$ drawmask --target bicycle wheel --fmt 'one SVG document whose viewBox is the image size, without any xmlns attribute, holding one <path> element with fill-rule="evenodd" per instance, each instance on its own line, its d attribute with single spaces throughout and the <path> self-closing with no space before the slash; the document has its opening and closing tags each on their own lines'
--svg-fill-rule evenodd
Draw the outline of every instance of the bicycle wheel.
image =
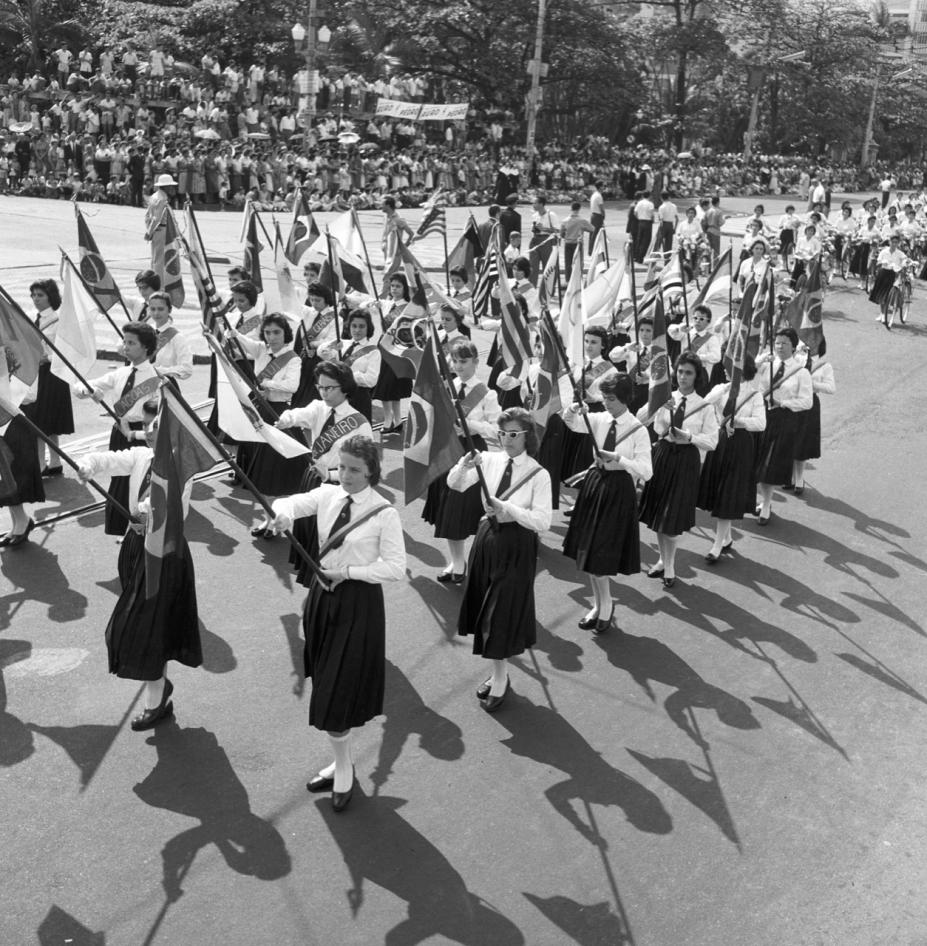
<svg viewBox="0 0 927 946">
<path fill-rule="evenodd" d="M 850 268 L 853 250 L 852 246 L 847 242 L 842 251 L 840 261 L 840 276 L 846 281 Z"/>
<path fill-rule="evenodd" d="M 906 324 L 909 315 L 912 296 L 912 286 L 907 283 L 901 293 L 901 308 L 899 314 L 901 324 Z"/>
<path fill-rule="evenodd" d="M 902 301 L 901 292 L 897 286 L 893 286 L 890 291 L 885 310 L 885 325 L 890 330 L 894 321 L 896 316 L 900 316 L 902 305 Z"/>
</svg>

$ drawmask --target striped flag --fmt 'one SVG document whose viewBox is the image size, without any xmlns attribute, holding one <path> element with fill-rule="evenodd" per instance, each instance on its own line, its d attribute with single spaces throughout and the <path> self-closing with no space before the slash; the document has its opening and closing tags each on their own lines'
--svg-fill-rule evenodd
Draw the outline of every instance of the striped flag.
<svg viewBox="0 0 927 946">
<path fill-rule="evenodd" d="M 719 299 L 724 299 L 729 297 L 733 283 L 732 262 L 732 250 L 730 246 L 717 260 L 708 278 L 702 286 L 690 308 Z M 713 323 L 716 323 L 728 315 L 722 310 L 713 318 Z"/>
<path fill-rule="evenodd" d="M 493 242 L 484 257 L 473 292 L 473 310 L 474 320 L 479 320 L 489 315 L 490 309 L 490 302 L 492 290 L 498 282 L 500 269 L 498 263 L 496 246 Z"/>
<path fill-rule="evenodd" d="M 437 347 L 435 332 L 431 330 L 414 384 L 404 431 L 404 497 L 406 505 L 423 494 L 431 482 L 445 475 L 464 453 L 459 438 L 454 431 L 456 415 L 448 390 L 441 377 L 438 359 L 444 357 Z"/>
<path fill-rule="evenodd" d="M 501 357 L 513 375 L 519 375 L 523 366 L 529 362 L 531 357 L 531 345 L 526 318 L 522 313 L 520 306 L 514 297 L 508 277 L 503 267 L 499 272 L 499 293 L 501 312 L 501 324 L 499 336 Z"/>
<path fill-rule="evenodd" d="M 256 212 L 252 209 L 247 222 L 244 244 L 244 251 L 242 267 L 249 275 L 250 281 L 257 287 L 259 291 L 263 291 L 263 286 L 259 254 L 263 247 L 258 238 L 257 231 L 257 221 Z"/>
<path fill-rule="evenodd" d="M 747 351 L 755 358 L 763 342 L 764 333 L 771 328 L 775 310 L 775 298 L 772 267 L 768 267 L 759 285 L 750 280 L 745 288 L 738 317 L 750 324 L 747 338 Z"/>
<path fill-rule="evenodd" d="M 161 277 L 162 290 L 170 296 L 173 306 L 178 307 L 183 303 L 185 296 L 181 268 L 180 248 L 181 244 L 180 237 L 172 211 L 166 206 L 164 213 L 164 225 L 156 228 L 151 239 L 152 253 L 151 269 Z"/>
<path fill-rule="evenodd" d="M 208 267 L 206 252 L 199 238 L 199 232 L 196 226 L 192 205 L 188 203 L 185 211 L 186 221 L 186 231 L 191 240 L 181 237 L 183 247 L 190 267 L 202 312 L 204 325 L 212 331 L 214 325 L 216 314 L 223 309 L 223 303 L 218 293 Z"/>
<path fill-rule="evenodd" d="M 672 393 L 671 377 L 667 346 L 666 320 L 663 301 L 658 293 L 654 303 L 653 324 L 653 338 L 651 346 L 650 376 L 647 411 L 650 418 L 669 401 Z"/>
<path fill-rule="evenodd" d="M 459 266 L 463 266 L 469 274 L 474 272 L 476 258 L 484 255 L 485 250 L 475 220 L 471 214 L 463 233 L 456 244 L 447 256 L 446 267 L 447 271 Z"/>
<path fill-rule="evenodd" d="M 683 292 L 684 287 L 680 256 L 679 253 L 673 253 L 670 259 L 661 271 L 658 278 L 659 284 L 664 295 L 667 299 L 671 296 L 675 297 Z"/>
<path fill-rule="evenodd" d="M 585 282 L 586 287 L 590 286 L 598 276 L 605 272 L 609 265 L 608 262 L 607 244 L 604 227 L 598 231 L 589 260 L 589 267 L 586 275 Z"/>
<path fill-rule="evenodd" d="M 444 206 L 433 206 L 426 214 L 412 238 L 410 242 L 415 242 L 424 238 L 432 234 L 446 234 L 446 214 Z"/>
<path fill-rule="evenodd" d="M 76 203 L 74 204 L 77 219 L 79 258 L 79 269 L 82 277 L 93 292 L 96 299 L 106 312 L 121 301 L 120 292 L 101 255 L 88 226 Z"/>
<path fill-rule="evenodd" d="M 303 191 L 300 189 L 293 207 L 293 220 L 284 252 L 285 259 L 294 265 L 298 265 L 303 255 L 320 236 L 320 231 L 314 219 Z"/>
<path fill-rule="evenodd" d="M 559 386 L 559 379 L 568 372 L 563 363 L 555 336 L 555 330 L 549 312 L 545 312 L 537 325 L 543 350 L 540 360 L 539 371 L 532 391 L 525 406 L 531 412 L 534 423 L 545 429 L 550 417 L 560 412 L 562 407 Z"/>
<path fill-rule="evenodd" d="M 729 395 L 723 410 L 723 417 L 728 418 L 732 417 L 736 409 L 736 404 L 743 376 L 744 359 L 747 349 L 747 341 L 750 328 L 750 323 L 738 319 L 733 321 L 731 328 L 731 336 L 727 345 L 723 361 L 723 366 L 730 381 Z"/>
<path fill-rule="evenodd" d="M 182 559 L 184 555 L 183 514 L 182 494 L 187 482 L 196 474 L 210 469 L 223 458 L 191 417 L 188 409 L 170 385 L 164 384 L 161 389 L 159 423 L 151 468 L 150 493 L 151 513 L 145 538 L 146 598 L 151 599 L 158 594 L 164 560 L 168 558 Z"/>
<path fill-rule="evenodd" d="M 538 296 L 541 309 L 548 309 L 551 302 L 554 296 L 555 282 L 558 270 L 559 258 L 559 250 L 551 253 L 539 278 L 538 283 Z"/>
<path fill-rule="evenodd" d="M 823 295 L 821 279 L 821 263 L 819 255 L 809 265 L 806 283 L 801 291 L 795 298 L 800 298 L 800 309 L 794 314 L 798 317 L 788 319 L 800 338 L 812 354 L 817 354 L 824 337 L 822 314 Z"/>
</svg>

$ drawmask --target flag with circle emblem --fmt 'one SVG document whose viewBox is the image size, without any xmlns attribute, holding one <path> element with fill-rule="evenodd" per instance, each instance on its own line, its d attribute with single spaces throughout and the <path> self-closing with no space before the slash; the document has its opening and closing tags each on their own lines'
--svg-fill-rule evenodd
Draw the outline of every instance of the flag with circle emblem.
<svg viewBox="0 0 927 946">
<path fill-rule="evenodd" d="M 284 255 L 287 261 L 294 265 L 298 265 L 303 256 L 320 236 L 320 230 L 314 219 L 303 191 L 299 191 L 293 207 L 293 219 L 287 242 L 284 251 Z"/>
<path fill-rule="evenodd" d="M 181 267 L 180 236 L 170 207 L 164 210 L 164 225 L 156 228 L 152 236 L 152 270 L 161 277 L 162 290 L 170 296 L 173 307 L 179 307 L 185 299 Z"/>
<path fill-rule="evenodd" d="M 108 311 L 122 300 L 120 292 L 102 257 L 92 234 L 79 208 L 75 204 L 78 232 L 79 260 L 79 268 L 82 278 L 94 294 L 95 299 L 104 310 Z"/>
<path fill-rule="evenodd" d="M 438 359 L 444 355 L 437 350 L 435 333 L 431 331 L 416 376 L 404 429 L 404 497 L 406 505 L 423 494 L 431 482 L 445 475 L 464 454 L 454 427 L 456 418 L 455 408 L 441 376 Z"/>
<path fill-rule="evenodd" d="M 651 418 L 669 401 L 672 395 L 671 375 L 667 347 L 666 319 L 662 294 L 658 293 L 655 299 L 653 318 L 653 336 L 651 346 L 650 376 L 647 412 Z"/>
</svg>

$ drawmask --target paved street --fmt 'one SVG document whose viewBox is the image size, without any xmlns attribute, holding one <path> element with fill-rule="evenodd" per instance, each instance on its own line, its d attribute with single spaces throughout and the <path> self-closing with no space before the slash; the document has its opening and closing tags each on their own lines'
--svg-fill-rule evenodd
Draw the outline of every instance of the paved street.
<svg viewBox="0 0 927 946">
<path fill-rule="evenodd" d="M 196 568 L 205 662 L 201 669 L 171 668 L 177 720 L 148 734 L 129 730 L 141 686 L 108 675 L 103 633 L 115 600 L 117 546 L 96 511 L 37 527 L 31 543 L 0 558 L 0 808 L 3 814 L 0 945 L 149 946 L 358 946 L 462 943 L 468 946 L 866 946 L 927 944 L 927 762 L 923 751 L 927 694 L 923 584 L 927 570 L 923 366 L 927 345 L 926 289 L 917 285 L 910 324 L 887 333 L 862 293 L 839 280 L 825 298 L 825 329 L 839 393 L 823 399 L 823 458 L 811 464 L 803 497 L 778 493 L 769 528 L 746 519 L 734 532 L 736 554 L 713 568 L 704 563 L 712 521 L 705 516 L 680 545 L 677 585 L 669 592 L 643 574 L 616 583 L 620 631 L 595 639 L 575 626 L 588 606 L 589 589 L 560 549 L 567 521 L 559 513 L 543 542 L 537 581 L 538 645 L 514 664 L 512 699 L 495 717 L 482 713 L 472 692 L 486 670 L 455 631 L 460 591 L 433 581 L 444 560 L 420 516 L 421 501 L 402 509 L 410 576 L 386 589 L 388 666 L 385 716 L 364 728 L 357 741 L 359 791 L 345 815 L 333 815 L 328 797 L 307 795 L 304 782 L 329 760 L 327 739 L 306 725 L 308 694 L 301 673 L 300 615 L 305 591 L 292 581 L 284 543 L 251 539 L 256 503 L 218 476 L 196 484 L 187 529 Z M 0 284 L 25 305 L 30 281 L 57 273 L 59 243 L 77 259 L 74 211 L 64 203 L 0 197 Z M 148 263 L 139 210 L 86 206 L 89 223 L 121 286 Z M 239 259 L 240 216 L 214 213 L 199 218 L 208 249 Z M 71 476 L 49 483 L 46 520 L 93 501 Z M 80 402 L 76 452 L 102 439 L 109 426 L 97 407 Z M 401 456 L 396 438 L 386 441 L 383 495 L 402 504 Z M 360 215 L 377 265 L 380 214 Z M 206 367 L 183 390 L 193 404 L 205 400 Z M 624 233 L 624 204 L 607 218 L 615 246 Z M 654 534 L 642 529 L 644 568 L 657 558 Z M 449 214 L 449 245 L 464 228 L 466 211 Z M 725 200 L 728 212 L 747 213 L 755 200 Z M 423 257 L 438 266 L 444 249 L 434 240 Z M 766 199 L 768 216 L 776 220 L 786 201 Z M 191 309 L 180 323 L 193 332 L 198 315 Z"/>
</svg>

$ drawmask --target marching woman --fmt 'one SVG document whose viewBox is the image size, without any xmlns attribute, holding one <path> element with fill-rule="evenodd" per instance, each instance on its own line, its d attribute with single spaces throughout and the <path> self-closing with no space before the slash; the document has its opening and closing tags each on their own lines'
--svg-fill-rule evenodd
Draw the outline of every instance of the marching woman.
<svg viewBox="0 0 927 946">
<path fill-rule="evenodd" d="M 694 389 L 702 365 L 697 355 L 687 351 L 680 354 L 675 363 L 676 391 L 672 393 L 671 404 L 660 408 L 654 416 L 653 427 L 659 438 L 653 450 L 653 476 L 645 486 L 640 501 L 640 520 L 656 532 L 660 556 L 657 562 L 647 573 L 650 578 L 662 578 L 665 588 L 672 588 L 675 584 L 675 556 L 679 537 L 694 526 L 701 463 L 700 452 L 714 449 L 718 439 L 718 422 L 713 410 L 707 409 L 695 412 L 703 400 Z"/>
<path fill-rule="evenodd" d="M 26 542 L 35 524 L 24 504 L 45 502 L 45 495 L 36 443 L 38 439 L 23 417 L 16 415 L 11 420 L 0 410 L 0 424 L 5 423 L 5 428 L 0 426 L 0 507 L 9 507 L 11 518 L 11 529 L 0 538 L 0 548 L 14 548 Z M 0 396 L 4 401 L 22 407 L 24 414 L 34 401 L 36 385 L 28 386 L 11 374 L 19 367 L 10 348 L 2 346 L 0 350 Z"/>
<path fill-rule="evenodd" d="M 292 400 L 293 406 L 302 407 L 319 397 L 314 384 L 314 371 L 320 360 L 320 348 L 325 345 L 336 345 L 339 341 L 335 327 L 336 315 L 331 290 L 320 282 L 311 282 L 307 288 L 307 302 L 296 330 L 295 349 L 301 360 L 301 370 L 299 387 Z"/>
<path fill-rule="evenodd" d="M 401 433 L 402 427 L 401 400 L 411 396 L 412 386 L 412 379 L 398 378 L 389 363 L 384 359 L 381 363 L 380 372 L 372 397 L 382 402 L 384 414 L 382 433 Z M 403 345 L 410 348 L 414 343 L 412 333 L 412 319 L 402 315 L 410 299 L 407 277 L 402 271 L 390 274 L 388 288 L 389 298 L 381 317 L 384 332 Z"/>
<path fill-rule="evenodd" d="M 151 294 L 148 299 L 148 311 L 151 323 L 157 332 L 157 345 L 154 363 L 160 376 L 172 379 L 175 383 L 190 378 L 193 373 L 193 356 L 188 342 L 173 324 L 172 314 L 172 302 L 170 296 L 165 292 L 158 291 Z"/>
<path fill-rule="evenodd" d="M 758 447 L 756 475 L 760 504 L 755 513 L 761 526 L 766 526 L 770 521 L 773 490 L 777 485 L 791 482 L 799 422 L 799 412 L 809 410 L 813 403 L 812 381 L 803 359 L 794 357 L 798 341 L 797 333 L 792 328 L 783 328 L 776 333 L 771 371 L 768 366 L 770 357 L 766 351 L 756 359 L 760 385 L 766 399 L 766 427 Z"/>
<path fill-rule="evenodd" d="M 230 335 L 239 342 L 254 362 L 256 386 L 270 408 L 258 403 L 257 407 L 265 423 L 276 423 L 281 413 L 290 407 L 291 398 L 298 388 L 300 379 L 300 359 L 292 348 L 293 334 L 289 320 L 284 314 L 275 313 L 264 316 L 261 326 L 262 341 L 256 341 L 231 330 Z M 250 471 L 246 471 L 257 489 L 268 496 L 288 495 L 298 490 L 306 465 L 305 455 L 287 459 L 268 443 L 257 443 L 252 448 Z M 262 523 L 250 531 L 255 538 L 273 538 L 269 516 L 265 513 Z"/>
<path fill-rule="evenodd" d="M 478 483 L 463 493 L 449 489 L 446 477 L 439 477 L 430 483 L 422 515 L 424 520 L 435 527 L 435 537 L 447 539 L 449 563 L 437 577 L 437 582 L 462 584 L 466 575 L 465 541 L 477 533 L 483 513 L 483 505 Z M 456 377 L 453 383 L 455 394 L 459 393 L 461 405 L 476 449 L 482 451 L 487 450 L 487 440 L 492 439 L 497 430 L 496 424 L 500 411 L 497 394 L 475 378 L 479 358 L 476 345 L 464 338 L 452 343 L 450 351 L 451 361 Z M 462 429 L 455 424 L 455 430 L 465 450 L 466 444 Z"/>
<path fill-rule="evenodd" d="M 806 355 L 806 367 L 811 376 L 812 388 L 812 405 L 810 410 L 799 415 L 799 428 L 790 484 L 782 487 L 800 496 L 804 490 L 804 474 L 806 462 L 811 459 L 819 459 L 821 454 L 821 407 L 819 395 L 824 394 L 833 395 L 836 391 L 835 379 L 832 365 L 825 360 L 826 350 L 826 342 L 822 338 L 816 355 L 799 345 L 799 356 Z"/>
<path fill-rule="evenodd" d="M 770 263 L 766 256 L 768 245 L 765 239 L 761 237 L 756 239 L 751 243 L 749 255 L 742 260 L 738 272 L 737 280 L 741 297 L 747 285 L 752 281 L 754 285 L 760 286 L 765 278 Z"/>
<path fill-rule="evenodd" d="M 372 317 L 366 309 L 354 309 L 345 317 L 350 341 L 347 345 L 340 339 L 319 349 L 319 356 L 326 361 L 340 361 L 351 369 L 355 383 L 355 388 L 349 402 L 372 424 L 372 396 L 379 374 L 382 356 L 378 347 L 370 341 L 374 332 Z"/>
<path fill-rule="evenodd" d="M 452 304 L 445 303 L 440 306 L 439 315 L 441 330 L 439 334 L 439 340 L 445 355 L 449 357 L 451 347 L 457 340 L 469 341 L 471 334 L 469 326 L 465 325 L 463 309 Z"/>
<path fill-rule="evenodd" d="M 112 428 L 109 443 L 109 451 L 126 450 L 141 445 L 132 439 L 132 432 L 144 431 L 143 405 L 146 400 L 155 398 L 161 381 L 151 360 L 156 351 L 157 337 L 154 327 L 148 322 L 129 322 L 123 328 L 122 353 L 129 363 L 91 381 L 92 393 L 81 386 L 75 386 L 72 393 L 80 399 L 91 397 L 98 402 L 110 396 L 112 410 L 120 420 Z M 110 502 L 106 503 L 104 532 L 109 535 L 124 536 L 129 522 Z M 128 476 L 113 475 L 107 491 L 126 508 L 128 505 Z"/>
<path fill-rule="evenodd" d="M 620 374 L 604 379 L 600 388 L 606 412 L 587 415 L 599 452 L 595 459 L 595 466 L 584 479 L 564 542 L 563 553 L 575 560 L 578 568 L 589 574 L 594 597 L 594 606 L 578 624 L 581 629 L 602 633 L 613 625 L 614 604 L 610 588 L 610 576 L 637 574 L 640 570 L 640 541 L 637 505 L 636 481 L 648 481 L 652 474 L 650 440 L 646 429 L 629 410 L 635 386 L 628 375 Z M 574 404 L 564 410 L 563 415 L 571 429 L 576 430 L 586 427 L 581 415 L 587 409 L 583 406 Z"/>
<path fill-rule="evenodd" d="M 731 385 L 727 383 L 715 386 L 705 398 L 712 406 L 706 409 L 715 411 L 720 429 L 716 448 L 708 453 L 703 464 L 700 478 L 697 505 L 716 519 L 714 544 L 704 558 L 709 565 L 717 564 L 722 554 L 730 551 L 732 544 L 732 522 L 754 512 L 756 491 L 755 468 L 755 434 L 766 428 L 766 416 L 762 393 L 755 379 L 756 367 L 752 356 L 744 354 L 743 377 L 732 416 L 726 414 Z"/>
<path fill-rule="evenodd" d="M 813 258 L 821 253 L 822 247 L 817 228 L 812 222 L 805 226 L 796 243 L 794 253 L 794 262 L 791 274 L 790 287 L 794 290 L 806 275 L 807 266 Z"/>
<path fill-rule="evenodd" d="M 861 286 L 865 283 L 869 267 L 871 253 L 876 252 L 881 240 L 881 233 L 876 215 L 869 213 L 864 226 L 861 222 L 854 239 L 855 249 L 851 261 L 850 272 L 858 278 Z"/>
<path fill-rule="evenodd" d="M 173 714 L 172 695 L 174 688 L 166 673 L 167 662 L 174 660 L 193 668 L 202 665 L 202 655 L 193 564 L 186 539 L 182 539 L 182 556 L 165 556 L 162 560 L 157 595 L 147 598 L 144 535 L 151 520 L 149 491 L 151 480 L 151 465 L 156 432 L 157 400 L 148 400 L 142 405 L 147 445 L 134 450 L 90 454 L 80 461 L 80 478 L 85 481 L 103 472 L 125 477 L 130 485 L 126 498 L 127 506 L 142 522 L 130 524 L 119 555 L 119 572 L 122 590 L 106 629 L 106 640 L 110 672 L 121 678 L 145 682 L 145 709 L 130 722 L 135 732 L 150 729 Z M 185 516 L 189 505 L 192 480 L 186 484 L 182 497 Z"/>
<path fill-rule="evenodd" d="M 26 412 L 36 425 L 57 445 L 59 436 L 75 433 L 70 387 L 67 382 L 54 375 L 50 368 L 50 353 L 47 346 L 43 341 L 43 355 L 39 368 L 37 392 L 34 403 L 28 405 Z M 53 344 L 57 333 L 58 314 L 61 304 L 60 292 L 54 280 L 48 279 L 33 282 L 30 287 L 31 299 L 37 310 L 35 324 Z M 42 469 L 42 477 L 62 476 L 63 470 L 60 459 L 49 446 L 48 451 L 48 461 Z M 46 443 L 38 441 L 39 464 L 42 468 L 46 450 Z"/>
<path fill-rule="evenodd" d="M 491 676 L 477 688 L 477 696 L 484 711 L 494 713 L 502 706 L 510 685 L 506 661 L 533 646 L 536 639 L 534 590 L 539 534 L 549 528 L 551 521 L 551 488 L 548 473 L 531 455 L 537 451 L 537 433 L 530 413 L 515 407 L 500 414 L 498 421 L 502 452 L 471 453 L 462 458 L 447 476 L 450 489 L 464 492 L 479 480 L 476 467 L 481 465 L 491 498 L 469 555 L 468 570 L 458 622 L 458 634 L 474 637 L 473 653 L 493 662 Z"/>
<path fill-rule="evenodd" d="M 635 413 L 648 402 L 650 374 L 649 373 L 653 335 L 653 320 L 645 316 L 638 321 L 636 333 L 639 341 L 614 346 L 609 353 L 609 359 L 616 364 L 624 363 L 628 377 L 632 380 L 633 389 L 632 398 L 628 406 Z"/>
<path fill-rule="evenodd" d="M 669 325 L 667 331 L 669 338 L 685 343 L 685 349 L 697 355 L 702 366 L 695 390 L 704 398 L 711 386 L 711 376 L 722 359 L 721 342 L 718 333 L 711 328 L 712 313 L 707 305 L 701 304 L 694 307 L 691 326 L 682 323 Z M 753 261 L 748 259 L 745 264 Z"/>
<path fill-rule="evenodd" d="M 312 680 L 308 724 L 328 734 L 335 759 L 306 784 L 310 792 L 331 791 L 334 811 L 344 811 L 351 799 L 355 782 L 351 743 L 352 732 L 383 712 L 385 669 L 385 614 L 382 582 L 402 580 L 406 565 L 403 531 L 397 510 L 373 491 L 380 478 L 380 460 L 376 445 L 367 437 L 354 435 L 341 443 L 338 455 L 338 484 L 323 484 L 312 491 L 276 500 L 274 528 L 282 531 L 306 515 L 317 518 L 321 547 L 318 558 L 331 590 L 314 578 L 305 605 L 303 623 L 305 638 L 304 662 L 306 676 Z"/>
<path fill-rule="evenodd" d="M 882 323 L 889 331 L 893 325 L 894 312 L 889 315 L 888 309 L 892 289 L 899 272 L 910 262 L 909 258 L 900 248 L 900 235 L 895 231 L 889 238 L 889 245 L 881 249 L 878 255 L 877 262 L 878 269 L 872 289 L 869 295 L 869 301 L 880 306 L 880 314 L 876 320 Z"/>
<path fill-rule="evenodd" d="M 279 429 L 302 428 L 307 431 L 307 439 L 311 444 L 311 454 L 308 467 L 304 464 L 298 491 L 309 492 L 321 484 L 336 481 L 338 477 L 339 451 L 346 440 L 355 436 L 372 438 L 372 429 L 368 420 L 350 404 L 350 398 L 354 390 L 354 378 L 350 367 L 338 361 L 322 361 L 316 366 L 314 383 L 321 397 L 308 405 L 284 411 L 276 423 Z M 310 554 L 315 555 L 318 548 L 318 533 L 315 517 L 305 513 L 296 524 L 294 536 Z M 290 551 L 289 562 L 297 570 L 297 582 L 309 587 L 311 576 L 309 568 L 295 550 Z"/>
</svg>

